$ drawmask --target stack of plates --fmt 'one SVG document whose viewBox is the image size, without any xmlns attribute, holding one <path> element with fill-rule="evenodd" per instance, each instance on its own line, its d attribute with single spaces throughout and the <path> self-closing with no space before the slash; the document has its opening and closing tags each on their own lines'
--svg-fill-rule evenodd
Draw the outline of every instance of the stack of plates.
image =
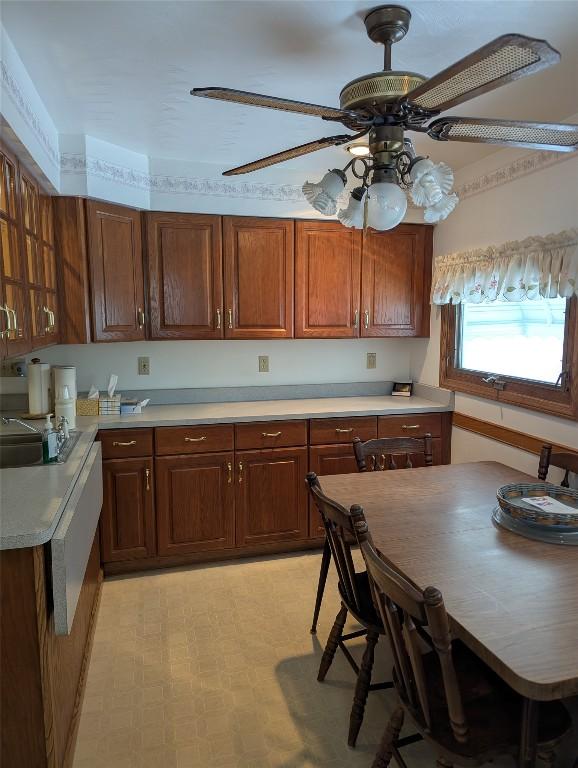
<svg viewBox="0 0 578 768">
<path fill-rule="evenodd" d="M 503 486 L 497 492 L 498 507 L 492 512 L 495 522 L 513 532 L 531 539 L 552 543 L 578 545 L 578 491 L 546 483 L 520 483 Z M 540 497 L 540 507 L 528 502 L 527 499 Z"/>
</svg>

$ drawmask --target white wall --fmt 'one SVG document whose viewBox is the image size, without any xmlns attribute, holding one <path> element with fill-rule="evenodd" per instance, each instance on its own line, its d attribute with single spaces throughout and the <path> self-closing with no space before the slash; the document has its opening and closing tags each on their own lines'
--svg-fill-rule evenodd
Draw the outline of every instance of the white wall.
<svg viewBox="0 0 578 768">
<path fill-rule="evenodd" d="M 119 375 L 119 390 L 127 389 L 256 386 L 288 384 L 378 381 L 408 378 L 410 371 L 411 343 L 401 339 L 361 340 L 184 341 L 140 342 L 59 346 L 40 351 L 34 355 L 51 364 L 74 364 L 78 368 L 78 388 L 85 391 L 92 383 L 104 390 L 111 372 Z M 149 356 L 151 373 L 148 377 L 137 375 L 137 356 Z M 258 373 L 258 355 L 270 355 L 270 373 Z M 377 366 L 375 370 L 366 370 L 366 352 L 377 352 Z M 2 384 L 16 386 L 18 392 L 25 384 L 4 378 Z"/>
<path fill-rule="evenodd" d="M 535 162 L 537 155 L 524 157 L 523 150 L 515 153 L 507 150 L 496 153 L 485 160 L 463 168 L 456 178 L 456 188 L 468 186 L 468 194 L 447 220 L 436 227 L 434 237 L 434 256 L 524 238 L 531 235 L 544 235 L 576 226 L 578 219 L 578 157 L 565 155 L 552 157 L 556 164 L 531 172 L 541 161 Z M 455 411 L 572 447 L 578 448 L 578 423 L 466 395 L 456 394 Z M 459 429 L 454 429 L 452 443 L 453 460 L 457 462 L 493 458 L 535 475 L 537 463 L 536 457 Z M 411 368 L 414 380 L 433 385 L 439 384 L 440 308 L 432 307 L 430 339 L 413 343 Z M 473 189 L 481 189 L 475 194 L 471 194 Z"/>
</svg>

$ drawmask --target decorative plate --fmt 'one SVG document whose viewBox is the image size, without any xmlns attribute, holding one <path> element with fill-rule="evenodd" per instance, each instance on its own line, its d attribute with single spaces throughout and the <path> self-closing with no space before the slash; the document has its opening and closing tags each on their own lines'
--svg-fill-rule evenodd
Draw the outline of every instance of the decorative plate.
<svg viewBox="0 0 578 768">
<path fill-rule="evenodd" d="M 549 543 L 561 545 L 569 545 L 578 546 L 578 529 L 574 529 L 562 528 L 558 526 L 549 526 L 529 525 L 525 521 L 517 520 L 511 517 L 498 506 L 496 506 L 493 511 L 492 517 L 494 521 L 498 526 L 523 537 L 545 543 Z"/>
<path fill-rule="evenodd" d="M 519 522 L 542 527 L 553 527 L 567 531 L 578 530 L 578 491 L 543 482 L 541 483 L 524 483 L 512 484 L 501 487 L 497 492 L 497 500 L 504 514 Z M 555 504 L 560 503 L 570 508 L 569 510 L 540 508 L 523 500 L 532 497 L 549 497 Z"/>
</svg>

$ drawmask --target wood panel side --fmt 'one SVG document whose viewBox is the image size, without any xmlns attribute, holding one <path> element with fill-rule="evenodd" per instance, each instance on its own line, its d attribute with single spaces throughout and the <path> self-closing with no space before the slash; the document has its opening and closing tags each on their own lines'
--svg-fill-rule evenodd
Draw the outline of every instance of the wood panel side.
<svg viewBox="0 0 578 768">
<path fill-rule="evenodd" d="M 37 623 L 35 569 L 35 563 L 32 548 L 6 550 L 0 551 L 0 581 L 2 592 L 2 601 L 0 615 L 0 765 L 5 766 L 35 766 L 42 767 L 46 765 L 46 750 L 40 664 L 40 646 Z"/>
<path fill-rule="evenodd" d="M 54 234 L 57 263 L 60 317 L 60 339 L 62 344 L 82 344 L 91 342 L 89 275 L 86 236 L 85 202 L 82 198 L 66 197 L 57 197 L 53 199 L 54 213 Z"/>
</svg>

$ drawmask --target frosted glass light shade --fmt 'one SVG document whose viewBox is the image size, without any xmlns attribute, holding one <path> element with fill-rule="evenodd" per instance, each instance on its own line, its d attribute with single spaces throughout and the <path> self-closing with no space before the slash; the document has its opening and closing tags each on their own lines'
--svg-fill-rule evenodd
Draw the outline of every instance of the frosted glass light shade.
<svg viewBox="0 0 578 768">
<path fill-rule="evenodd" d="M 364 204 L 363 197 L 366 190 L 362 187 L 358 187 L 352 191 L 347 208 L 340 210 L 337 214 L 339 221 L 346 227 L 361 229 L 363 228 L 364 214 Z"/>
<path fill-rule="evenodd" d="M 371 185 L 368 192 L 367 215 L 367 222 L 368 226 L 379 231 L 389 230 L 397 226 L 404 218 L 407 208 L 407 199 L 405 193 L 396 184 L 389 182 L 378 182 Z"/>
<path fill-rule="evenodd" d="M 337 200 L 339 196 L 343 191 L 346 181 L 345 174 L 339 170 L 335 169 L 327 172 L 319 183 L 304 182 L 302 189 L 303 193 L 308 201 L 314 209 L 327 216 L 334 215 L 337 210 Z"/>
<path fill-rule="evenodd" d="M 424 215 L 424 220 L 428 223 L 435 223 L 444 220 L 455 208 L 459 201 L 458 196 L 454 193 L 449 195 L 443 194 L 440 200 L 433 205 L 425 208 Z"/>
<path fill-rule="evenodd" d="M 413 183 L 411 191 L 412 198 L 415 204 L 423 207 L 434 205 L 440 201 L 444 195 L 448 194 L 453 186 L 454 176 L 452 169 L 445 163 L 435 164 L 427 158 L 422 158 L 416 162 L 411 169 L 410 176 Z"/>
</svg>

